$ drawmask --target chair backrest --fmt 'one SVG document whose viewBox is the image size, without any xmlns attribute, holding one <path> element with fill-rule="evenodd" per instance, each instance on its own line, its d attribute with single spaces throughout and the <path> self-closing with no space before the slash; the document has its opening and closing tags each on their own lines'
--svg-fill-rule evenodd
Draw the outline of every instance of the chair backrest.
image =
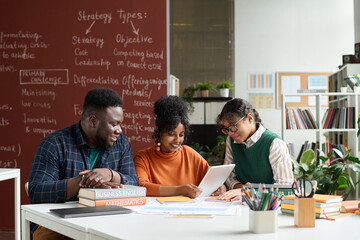
<svg viewBox="0 0 360 240">
<path fill-rule="evenodd" d="M 29 196 L 28 193 L 28 184 L 30 183 L 26 182 L 24 188 L 25 186 L 25 190 L 28 197 Z"/>
</svg>

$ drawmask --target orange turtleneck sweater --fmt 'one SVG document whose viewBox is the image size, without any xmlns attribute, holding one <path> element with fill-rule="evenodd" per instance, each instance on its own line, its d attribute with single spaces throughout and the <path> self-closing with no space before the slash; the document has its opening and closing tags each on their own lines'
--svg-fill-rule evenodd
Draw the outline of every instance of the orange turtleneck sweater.
<svg viewBox="0 0 360 240">
<path fill-rule="evenodd" d="M 198 153 L 190 147 L 183 145 L 182 150 L 170 153 L 166 153 L 156 150 L 156 145 L 152 146 L 152 147 L 139 151 L 134 158 L 135 167 L 139 180 L 139 186 L 147 187 L 147 196 L 160 196 L 160 186 L 177 186 L 189 184 L 199 185 L 202 179 L 210 167 L 204 158 Z"/>
</svg>

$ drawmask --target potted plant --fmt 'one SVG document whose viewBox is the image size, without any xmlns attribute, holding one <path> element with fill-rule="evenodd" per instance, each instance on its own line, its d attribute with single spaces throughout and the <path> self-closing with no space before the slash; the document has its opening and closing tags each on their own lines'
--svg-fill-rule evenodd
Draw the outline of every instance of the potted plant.
<svg viewBox="0 0 360 240">
<path fill-rule="evenodd" d="M 229 90 L 232 89 L 233 89 L 233 85 L 231 81 L 229 80 L 225 80 L 221 81 L 221 82 L 217 84 L 216 88 L 219 89 L 220 95 L 222 97 L 229 97 Z"/>
<path fill-rule="evenodd" d="M 193 113 L 195 109 L 193 105 L 193 98 L 197 90 L 197 88 L 194 84 L 187 87 L 183 90 L 183 98 L 187 104 L 188 105 L 189 113 L 190 114 L 192 114 Z"/>
<path fill-rule="evenodd" d="M 341 193 L 345 201 L 351 192 L 356 189 L 356 185 L 360 182 L 355 182 L 351 176 L 349 171 L 353 171 L 356 175 L 360 175 L 360 160 L 357 158 L 350 155 L 351 150 L 349 150 L 343 155 L 338 149 L 332 149 L 327 156 L 319 156 L 319 160 L 315 159 L 315 152 L 311 149 L 304 152 L 301 157 L 299 163 L 293 160 L 294 166 L 294 172 L 295 176 L 303 177 L 317 181 L 316 193 L 323 194 L 337 195 Z"/>
<path fill-rule="evenodd" d="M 198 82 L 197 84 L 196 82 L 197 90 L 199 90 L 201 94 L 201 97 L 208 97 L 209 95 L 209 91 L 213 91 L 214 90 L 213 85 L 213 83 L 211 82 Z"/>
<path fill-rule="evenodd" d="M 341 83 L 341 88 L 340 89 L 341 93 L 346 93 L 347 91 L 347 85 L 348 84 L 344 83 L 342 85 Z"/>
<path fill-rule="evenodd" d="M 359 82 L 356 82 L 354 86 L 354 93 L 360 93 L 360 86 Z"/>
</svg>

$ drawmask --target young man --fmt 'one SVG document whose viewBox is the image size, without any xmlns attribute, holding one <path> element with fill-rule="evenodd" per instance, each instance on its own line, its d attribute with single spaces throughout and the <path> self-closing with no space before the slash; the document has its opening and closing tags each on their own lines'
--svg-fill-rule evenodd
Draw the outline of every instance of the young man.
<svg viewBox="0 0 360 240">
<path fill-rule="evenodd" d="M 84 101 L 82 118 L 80 122 L 66 128 L 56 131 L 45 138 L 41 143 L 37 151 L 32 164 L 29 180 L 29 198 L 31 203 L 51 203 L 77 200 L 77 195 L 80 187 L 89 187 L 104 188 L 121 187 L 122 184 L 138 185 L 138 180 L 134 166 L 130 144 L 127 139 L 122 133 L 120 125 L 123 121 L 122 99 L 114 90 L 105 88 L 96 88 L 88 92 Z M 43 227 L 39 227 L 33 234 L 34 239 L 56 239 L 56 233 L 49 230 Z M 33 223 L 31 227 L 32 232 L 38 227 Z M 60 234 L 59 238 L 65 237 Z"/>
</svg>

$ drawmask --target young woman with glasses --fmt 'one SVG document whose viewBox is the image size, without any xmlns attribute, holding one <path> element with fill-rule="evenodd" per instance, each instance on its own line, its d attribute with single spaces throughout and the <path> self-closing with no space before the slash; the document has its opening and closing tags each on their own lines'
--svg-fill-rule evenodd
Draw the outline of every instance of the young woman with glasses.
<svg viewBox="0 0 360 240">
<path fill-rule="evenodd" d="M 277 135 L 264 127 L 261 123 L 261 119 L 257 111 L 245 100 L 237 98 L 227 102 L 218 116 L 217 123 L 222 132 L 228 136 L 226 142 L 226 150 L 224 164 L 230 164 L 235 163 L 235 167 L 226 182 L 230 190 L 220 195 L 220 199 L 227 199 L 236 200 L 241 199 L 241 188 L 248 183 L 265 183 L 270 184 L 274 183 L 285 184 L 291 184 L 293 181 L 292 162 L 285 142 Z"/>
</svg>

